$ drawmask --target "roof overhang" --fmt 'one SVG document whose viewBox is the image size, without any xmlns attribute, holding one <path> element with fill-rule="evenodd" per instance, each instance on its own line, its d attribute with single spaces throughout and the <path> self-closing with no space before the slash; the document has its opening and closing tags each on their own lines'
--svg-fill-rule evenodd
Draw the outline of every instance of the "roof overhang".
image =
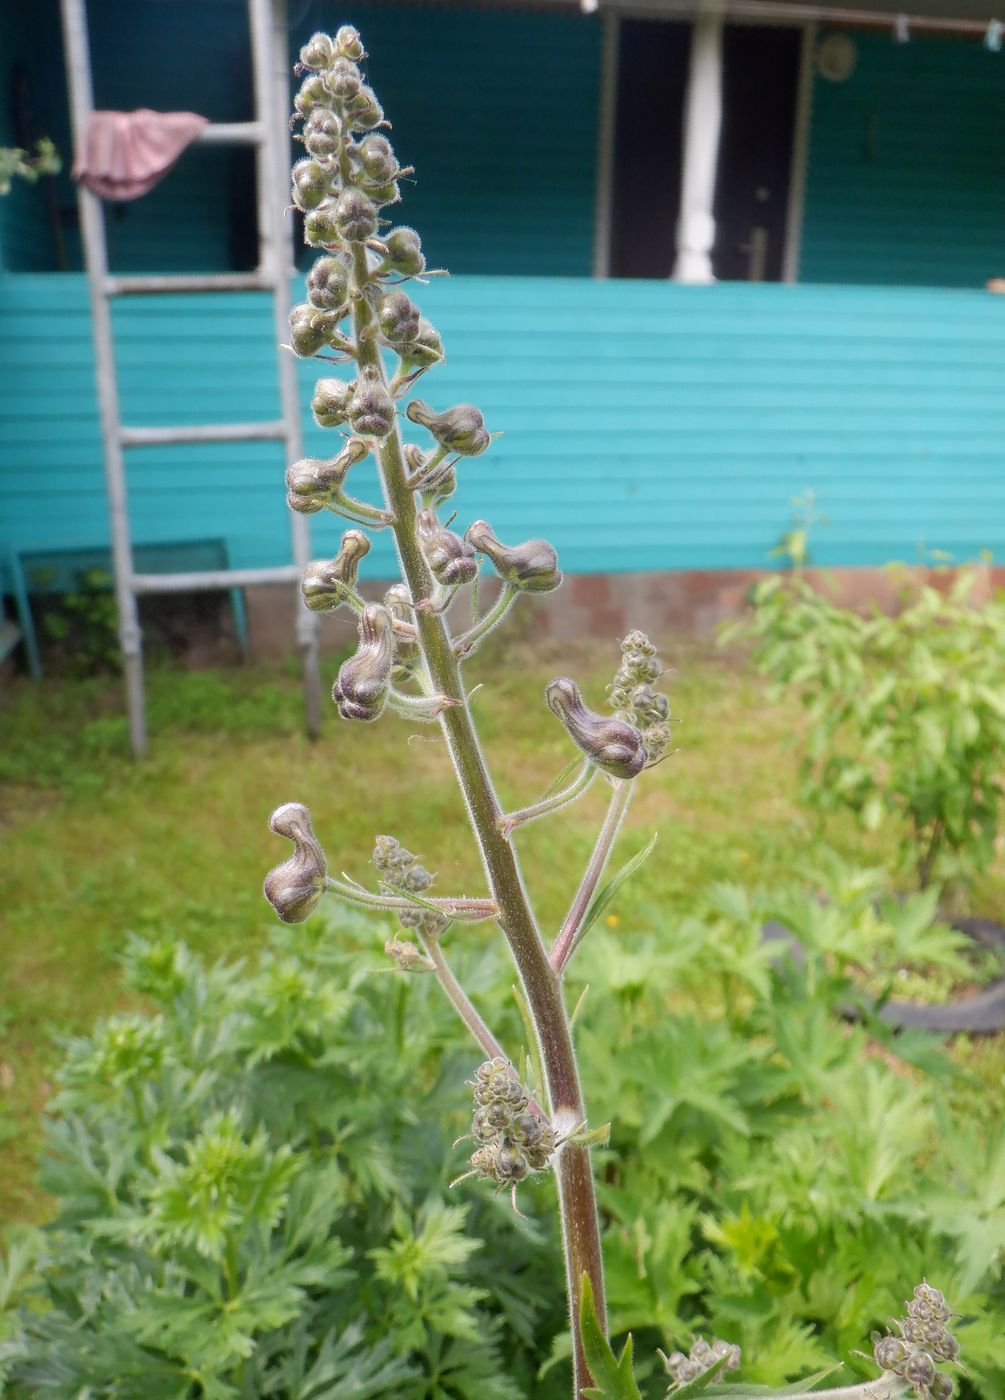
<svg viewBox="0 0 1005 1400">
<path fill-rule="evenodd" d="M 910 29 L 933 32 L 981 33 L 992 21 L 988 0 L 544 0 L 545 5 L 575 6 L 590 11 L 615 11 L 656 18 L 688 18 L 701 13 L 717 13 L 726 18 L 754 21 L 799 24 L 811 22 L 840 24 L 851 27 L 892 27 L 899 16 L 905 16 Z"/>
</svg>

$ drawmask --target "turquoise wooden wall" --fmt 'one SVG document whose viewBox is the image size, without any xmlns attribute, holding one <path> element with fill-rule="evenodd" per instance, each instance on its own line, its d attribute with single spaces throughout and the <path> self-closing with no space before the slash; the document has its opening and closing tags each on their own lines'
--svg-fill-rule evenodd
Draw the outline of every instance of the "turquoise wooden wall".
<svg viewBox="0 0 1005 1400">
<path fill-rule="evenodd" d="M 353 20 L 361 27 L 371 56 L 368 67 L 392 123 L 399 159 L 416 167 L 415 182 L 405 185 L 406 220 L 422 229 L 430 263 L 457 272 L 585 276 L 591 273 L 601 29 L 596 17 L 499 10 L 379 6 L 318 0 L 290 31 L 292 57 L 314 29 Z M 252 115 L 245 0 L 102 1 L 88 6 L 96 103 L 107 108 L 191 108 L 219 121 L 237 121 Z M 234 207 L 245 238 L 254 247 L 252 164 L 248 151 L 235 159 L 229 150 L 196 148 L 144 199 L 110 209 L 106 222 L 111 267 L 120 272 L 218 270 L 230 267 Z M 57 0 L 35 0 L 42 24 L 10 23 L 55 140 L 66 154 L 70 149 Z M 45 271 L 54 265 L 38 191 L 31 191 L 19 203 L 36 210 L 34 238 L 26 239 L 0 206 L 0 236 L 7 268 Z M 73 190 L 67 173 L 60 180 L 61 201 L 72 209 Z M 71 229 L 69 248 L 79 267 L 79 242 Z M 34 32 L 41 27 L 49 33 L 43 48 Z M 184 53 L 184 62 L 165 62 L 173 53 Z"/>
<path fill-rule="evenodd" d="M 1005 349 L 1005 304 L 980 292 L 731 284 L 702 289 L 659 283 L 459 276 L 421 289 L 421 302 L 444 334 L 449 363 L 421 381 L 421 395 L 439 409 L 462 399 L 480 404 L 490 428 L 503 433 L 484 457 L 461 464 L 460 525 L 477 515 L 489 519 L 504 539 L 542 532 L 554 541 L 567 568 L 582 571 L 760 566 L 787 524 L 790 499 L 811 486 L 832 523 L 818 535 L 816 558 L 834 565 L 874 564 L 937 547 L 967 558 L 986 548 L 1005 558 L 1005 410 L 1000 391 Z M 81 276 L 6 277 L 0 285 L 0 549 L 104 542 L 107 526 L 86 292 Z M 115 311 L 126 421 L 151 423 L 256 417 L 276 407 L 266 300 L 244 295 L 212 301 L 162 299 L 156 322 L 137 300 Z M 129 453 L 135 538 L 142 541 L 225 535 L 239 567 L 284 562 L 289 558 L 282 462 L 273 444 L 148 449 Z M 328 516 L 314 529 L 317 553 L 333 552 L 341 526 Z M 392 572 L 388 545 L 380 539 L 366 569 L 373 578 Z M 326 454 L 337 437 L 309 427 L 308 450 Z M 318 368 L 305 362 L 302 379 L 306 398 Z M 362 467 L 353 488 L 364 495 L 369 473 Z"/>
<path fill-rule="evenodd" d="M 848 80 L 834 84 L 817 76 L 814 87 L 800 281 L 875 284 L 918 284 L 981 287 L 989 277 L 1005 276 L 1005 184 L 1002 153 L 1005 148 L 1005 53 L 988 52 L 977 40 L 914 35 L 908 44 L 893 44 L 888 34 L 855 33 L 859 64 Z"/>
</svg>

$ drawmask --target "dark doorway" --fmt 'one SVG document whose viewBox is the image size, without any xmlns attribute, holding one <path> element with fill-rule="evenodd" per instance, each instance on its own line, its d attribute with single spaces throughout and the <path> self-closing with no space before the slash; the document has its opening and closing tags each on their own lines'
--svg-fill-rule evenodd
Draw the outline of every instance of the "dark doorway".
<svg viewBox="0 0 1005 1400">
<path fill-rule="evenodd" d="M 783 274 L 787 216 L 802 32 L 792 28 L 726 25 L 723 37 L 723 112 L 715 209 L 716 241 L 712 256 L 715 275 L 723 280 L 780 280 Z M 684 107 L 690 55 L 690 24 L 625 18 L 620 23 L 610 230 L 610 276 L 664 279 L 672 276 L 676 252 L 676 228 L 679 210 Z"/>
<path fill-rule="evenodd" d="M 723 116 L 715 206 L 716 240 L 712 255 L 715 277 L 727 280 L 777 281 L 782 279 L 802 33 L 797 29 L 728 25 L 723 35 Z"/>
<path fill-rule="evenodd" d="M 610 275 L 614 277 L 667 279 L 672 275 L 680 190 L 683 109 L 689 63 L 691 26 L 684 23 L 623 19 L 619 31 L 617 91 L 610 234 Z"/>
</svg>

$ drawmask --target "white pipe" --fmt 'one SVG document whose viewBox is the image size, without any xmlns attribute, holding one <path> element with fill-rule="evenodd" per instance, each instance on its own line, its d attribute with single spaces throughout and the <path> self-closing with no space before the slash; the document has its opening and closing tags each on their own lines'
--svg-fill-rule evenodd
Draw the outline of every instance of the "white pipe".
<svg viewBox="0 0 1005 1400">
<path fill-rule="evenodd" d="M 717 9 L 697 14 L 693 27 L 685 112 L 680 210 L 677 232 L 677 255 L 673 275 L 675 280 L 687 283 L 710 283 L 715 281 L 711 259 L 715 236 L 714 203 L 722 112 L 722 13 Z"/>
</svg>

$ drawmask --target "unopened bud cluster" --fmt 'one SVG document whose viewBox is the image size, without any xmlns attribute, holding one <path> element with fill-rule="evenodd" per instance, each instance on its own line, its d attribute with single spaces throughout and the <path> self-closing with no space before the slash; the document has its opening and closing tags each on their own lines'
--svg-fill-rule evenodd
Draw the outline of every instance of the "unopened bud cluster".
<svg viewBox="0 0 1005 1400">
<path fill-rule="evenodd" d="M 664 670 L 655 646 L 643 632 L 634 629 L 621 641 L 622 659 L 610 691 L 611 705 L 621 719 L 639 729 L 647 752 L 647 766 L 652 766 L 665 756 L 669 749 L 671 738 L 669 701 L 667 695 L 654 687 Z"/>
<path fill-rule="evenodd" d="M 428 972 L 434 970 L 434 965 L 431 959 L 426 955 L 414 944 L 408 940 L 393 939 L 385 941 L 384 953 L 393 960 L 401 971 L 410 972 Z"/>
<path fill-rule="evenodd" d="M 675 1388 L 689 1383 L 720 1362 L 722 1373 L 738 1369 L 741 1358 L 740 1347 L 717 1338 L 710 1343 L 698 1337 L 687 1355 L 677 1350 L 663 1358 L 665 1367 L 672 1380 L 670 1395 Z"/>
<path fill-rule="evenodd" d="M 402 846 L 395 838 L 388 835 L 379 835 L 375 842 L 372 863 L 380 873 L 385 884 L 405 894 L 424 895 L 433 882 L 434 876 L 420 863 L 415 855 Z M 417 905 L 413 908 L 397 910 L 399 919 L 403 927 L 422 931 L 428 937 L 437 937 L 450 922 L 444 914 Z M 403 965 L 399 956 L 392 954 L 399 963 Z"/>
<path fill-rule="evenodd" d="M 920 1400 L 950 1400 L 954 1387 L 952 1379 L 944 1372 L 938 1369 L 939 1363 L 956 1361 L 959 1356 L 959 1343 L 947 1326 L 951 1315 L 945 1296 L 937 1289 L 923 1282 L 916 1287 L 912 1298 L 907 1304 L 907 1318 L 894 1321 L 901 1336 L 886 1335 L 874 1341 L 874 1358 L 882 1370 L 894 1373 L 910 1384 Z"/>
<path fill-rule="evenodd" d="M 546 1170 L 557 1144 L 555 1133 L 549 1124 L 531 1104 L 530 1096 L 515 1074 L 511 1065 L 502 1058 L 496 1058 L 479 1065 L 472 1084 L 475 1107 L 471 1132 L 479 1144 L 469 1161 L 476 1175 L 495 1181 L 500 1187 L 515 1187 L 529 1175 Z"/>
</svg>

